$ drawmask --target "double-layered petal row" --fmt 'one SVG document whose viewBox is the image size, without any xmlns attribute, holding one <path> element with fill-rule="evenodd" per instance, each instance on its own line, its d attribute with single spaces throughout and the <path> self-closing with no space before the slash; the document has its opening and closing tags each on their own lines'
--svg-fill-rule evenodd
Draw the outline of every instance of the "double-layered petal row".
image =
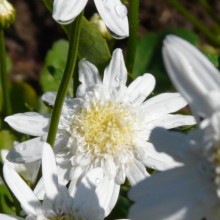
<svg viewBox="0 0 220 220">
<path fill-rule="evenodd" d="M 76 98 L 66 98 L 62 111 L 55 144 L 54 150 L 58 167 L 58 174 L 64 184 L 71 180 L 71 186 L 74 186 L 87 172 L 96 167 L 102 167 L 107 173 L 106 177 L 114 186 L 112 192 L 113 198 L 117 199 L 120 184 L 124 183 L 126 176 L 132 185 L 149 176 L 145 166 L 159 170 L 164 170 L 174 166 L 182 165 L 165 154 L 156 152 L 153 145 L 149 140 L 149 135 L 154 127 L 161 126 L 168 129 L 186 125 L 192 125 L 196 122 L 193 117 L 179 114 L 170 114 L 184 107 L 188 103 L 177 93 L 164 93 L 146 100 L 153 90 L 155 85 L 155 79 L 152 75 L 147 73 L 139 77 L 126 87 L 127 75 L 127 71 L 125 67 L 122 51 L 118 49 L 114 51 L 110 64 L 105 69 L 103 78 L 102 80 L 96 67 L 85 59 L 81 60 L 79 64 L 79 79 L 81 83 L 76 94 Z M 14 129 L 26 134 L 40 136 L 16 146 L 10 152 L 7 158 L 11 161 L 19 163 L 28 161 L 31 162 L 41 159 L 41 147 L 48 129 L 50 121 L 49 115 L 43 115 L 35 113 L 25 113 L 10 116 L 5 119 Z M 43 95 L 43 101 L 53 106 L 56 95 L 55 93 L 47 93 Z"/>
<path fill-rule="evenodd" d="M 150 219 L 159 220 L 163 219 L 170 220 L 176 219 L 181 220 L 193 220 L 197 219 L 216 220 L 220 219 L 220 144 L 220 111 L 219 100 L 220 73 L 199 50 L 194 47 L 187 42 L 175 36 L 169 36 L 164 40 L 163 56 L 168 72 L 176 87 L 189 102 L 195 116 L 199 122 L 199 129 L 192 131 L 187 135 L 179 134 L 181 133 L 167 131 L 161 128 L 157 128 L 151 132 L 151 139 L 156 149 L 160 152 L 165 152 L 174 158 L 174 160 L 181 162 L 183 166 L 158 173 L 143 181 L 132 189 L 129 196 L 135 203 L 130 211 L 130 218 L 141 220 Z"/>
<path fill-rule="evenodd" d="M 110 31 L 113 37 L 118 38 L 123 38 L 128 37 L 129 33 L 128 21 L 127 14 L 127 8 L 122 4 L 120 0 L 94 0 L 97 9 L 105 24 Z M 85 7 L 88 1 L 89 0 L 54 0 L 53 9 L 53 18 L 58 22 L 62 24 L 67 24 L 72 22 L 81 12 Z"/>
</svg>

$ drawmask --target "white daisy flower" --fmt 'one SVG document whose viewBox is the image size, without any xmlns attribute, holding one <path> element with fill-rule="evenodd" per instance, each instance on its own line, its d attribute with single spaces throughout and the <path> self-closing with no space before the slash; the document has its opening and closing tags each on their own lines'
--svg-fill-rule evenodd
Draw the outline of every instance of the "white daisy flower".
<svg viewBox="0 0 220 220">
<path fill-rule="evenodd" d="M 114 193 L 118 192 L 120 184 L 124 183 L 126 176 L 132 185 L 133 185 L 148 176 L 145 166 L 159 170 L 164 170 L 174 166 L 180 165 L 169 156 L 163 153 L 156 152 L 153 146 L 149 141 L 149 136 L 152 129 L 158 126 L 161 126 L 168 129 L 186 125 L 191 125 L 195 123 L 194 117 L 190 116 L 175 114 L 169 114 L 182 108 L 186 105 L 186 101 L 177 93 L 164 93 L 151 98 L 145 101 L 146 97 L 150 95 L 155 85 L 155 78 L 150 74 L 145 74 L 139 77 L 128 86 L 126 86 L 127 74 L 123 58 L 122 51 L 118 49 L 114 51 L 111 62 L 107 67 L 104 72 L 103 80 L 101 79 L 95 66 L 83 59 L 79 64 L 79 79 L 81 83 L 77 90 L 76 99 L 67 98 L 64 103 L 54 150 L 59 171 L 59 177 L 62 178 L 64 183 L 70 180 L 77 180 L 83 177 L 87 172 L 95 167 L 101 167 L 106 171 L 109 180 L 114 180 L 116 185 Z M 38 137 L 20 144 L 11 150 L 7 158 L 13 162 L 32 162 L 41 158 L 40 154 L 42 143 L 49 127 L 50 116 L 31 112 L 32 113 L 17 114 L 7 117 L 5 120 L 11 127 L 20 132 Z M 43 97 L 44 101 L 53 106 L 55 98 L 55 93 L 46 93 Z"/>
<path fill-rule="evenodd" d="M 106 216 L 106 212 L 109 208 L 109 202 L 108 198 L 103 198 L 103 188 L 100 184 L 103 180 L 104 171 L 100 168 L 97 168 L 91 171 L 84 177 L 76 190 L 74 197 L 70 197 L 68 190 L 65 186 L 61 186 L 58 182 L 58 177 L 56 171 L 56 166 L 54 154 L 49 144 L 44 143 L 42 159 L 42 165 L 43 179 L 46 192 L 45 197 L 42 203 L 37 199 L 35 194 L 17 173 L 7 164 L 5 164 L 3 170 L 5 179 L 11 190 L 19 201 L 27 217 L 22 218 L 14 216 L 9 216 L 4 214 L 0 214 L 0 219 L 9 220 L 15 219 L 40 220 L 72 220 L 70 219 L 79 220 L 102 220 Z"/>
<path fill-rule="evenodd" d="M 157 127 L 151 134 L 151 139 L 158 151 L 165 152 L 170 155 L 176 160 L 183 163 L 184 166 L 159 173 L 154 175 L 140 183 L 130 191 L 129 196 L 135 203 L 130 211 L 130 218 L 139 220 L 146 219 L 152 219 L 157 220 L 162 219 L 171 220 L 175 219 L 182 220 L 196 220 L 194 219 L 216 220 L 220 219 L 220 141 L 220 124 L 219 91 L 220 74 L 204 55 L 191 45 L 182 39 L 172 36 L 170 36 L 165 39 L 163 51 L 164 58 L 167 69 L 176 87 L 189 102 L 195 115 L 200 123 L 200 129 L 192 132 L 187 135 L 166 131 Z M 201 117 L 205 119 L 201 122 Z"/>
<path fill-rule="evenodd" d="M 127 14 L 127 8 L 122 4 L 120 0 L 94 0 L 97 9 L 105 24 L 115 38 L 123 38 L 128 37 L 129 33 L 128 21 Z M 88 1 L 89 0 L 54 0 L 53 7 L 53 18 L 58 22 L 62 24 L 68 24 L 72 22 L 81 12 L 85 7 Z"/>
</svg>

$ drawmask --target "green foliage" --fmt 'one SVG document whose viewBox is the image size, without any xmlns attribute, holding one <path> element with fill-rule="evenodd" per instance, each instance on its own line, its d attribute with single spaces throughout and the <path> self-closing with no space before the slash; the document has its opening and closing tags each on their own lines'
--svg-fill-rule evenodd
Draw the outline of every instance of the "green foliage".
<svg viewBox="0 0 220 220">
<path fill-rule="evenodd" d="M 103 70 L 106 65 L 109 61 L 111 57 L 111 55 L 106 41 L 101 35 L 97 27 L 94 23 L 90 22 L 85 18 L 83 18 L 82 22 L 82 26 L 80 35 L 79 48 L 79 56 L 85 58 L 99 68 L 99 70 Z"/>
<path fill-rule="evenodd" d="M 65 66 L 67 57 L 69 44 L 67 40 L 61 39 L 63 40 L 59 40 L 53 44 L 52 48 L 49 50 L 46 56 L 44 65 L 43 69 L 41 73 L 41 77 L 40 81 L 42 88 L 44 92 L 49 91 L 57 91 L 60 83 Z"/>
<path fill-rule="evenodd" d="M 7 188 L 4 184 L 0 184 L 0 213 L 8 214 L 12 215 L 16 215 L 16 208 L 14 203 L 12 197 Z"/>
<path fill-rule="evenodd" d="M 13 113 L 16 113 L 23 112 L 35 109 L 38 109 L 38 98 L 36 93 L 34 89 L 28 84 L 22 81 L 16 81 L 18 82 L 14 82 L 11 86 L 11 89 L 10 96 L 12 108 Z"/>
<path fill-rule="evenodd" d="M 79 52 L 81 56 L 86 58 L 95 65 L 101 68 L 105 67 L 107 62 L 110 60 L 111 56 L 106 42 L 102 37 L 96 25 L 84 19 L 82 23 L 82 28 L 80 37 L 80 41 Z"/>
<path fill-rule="evenodd" d="M 157 83 L 156 87 L 154 91 L 156 93 L 167 90 L 167 89 L 171 89 L 171 84 L 170 80 L 167 75 L 163 64 L 162 56 L 161 52 L 163 39 L 164 39 L 166 35 L 171 34 L 173 34 L 181 37 L 185 39 L 194 44 L 198 44 L 198 38 L 196 34 L 192 32 L 186 31 L 185 29 L 175 28 L 177 29 L 172 29 L 163 31 L 158 33 L 154 33 L 146 34 L 148 35 L 142 37 L 138 40 L 134 69 L 133 75 L 135 78 L 141 75 L 146 72 L 151 73 L 156 77 Z"/>
<path fill-rule="evenodd" d="M 5 129 L 3 130 L 1 130 L 0 133 L 0 150 L 3 149 L 11 149 L 13 145 L 13 143 L 16 139 L 15 135 L 10 131 Z"/>
<path fill-rule="evenodd" d="M 217 68 L 219 68 L 220 67 L 219 56 L 218 54 L 209 53 L 205 52 L 205 54 L 208 58 L 215 66 Z"/>
</svg>

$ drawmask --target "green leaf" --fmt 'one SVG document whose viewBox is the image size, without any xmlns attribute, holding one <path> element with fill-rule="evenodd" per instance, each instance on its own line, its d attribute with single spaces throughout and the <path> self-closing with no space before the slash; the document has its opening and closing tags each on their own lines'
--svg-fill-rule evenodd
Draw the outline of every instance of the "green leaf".
<svg viewBox="0 0 220 220">
<path fill-rule="evenodd" d="M 101 71 L 102 71 L 110 60 L 111 59 L 111 55 L 106 40 L 102 37 L 100 32 L 95 24 L 89 21 L 84 17 L 83 16 L 80 35 L 79 46 L 79 57 L 81 58 L 85 58 L 92 63 Z M 69 37 L 70 33 L 70 29 L 68 25 L 67 26 L 63 26 L 63 27 Z"/>
<path fill-rule="evenodd" d="M 60 82 L 62 78 L 63 73 L 64 72 L 59 69 L 53 66 L 48 66 L 47 68 L 50 73 L 54 78 L 56 80 Z"/>
<path fill-rule="evenodd" d="M 51 13 L 52 10 L 53 8 L 53 0 L 43 0 L 43 1 L 45 5 Z"/>
<path fill-rule="evenodd" d="M 187 31 L 183 29 L 177 28 L 173 29 L 167 30 L 157 33 L 151 33 L 139 39 L 137 46 L 136 56 L 135 60 L 133 76 L 136 78 L 146 72 L 153 74 L 156 78 L 157 83 L 154 92 L 156 93 L 164 91 L 172 88 L 171 82 L 167 74 L 163 64 L 161 49 L 162 49 L 162 43 L 165 36 L 169 34 L 173 34 L 181 37 L 185 39 L 194 44 L 198 43 L 198 39 L 197 35 L 192 32 Z"/>
<path fill-rule="evenodd" d="M 8 214 L 12 215 L 16 215 L 16 207 L 13 201 L 12 197 L 7 188 L 4 184 L 0 184 L 0 213 Z"/>
<path fill-rule="evenodd" d="M 10 98 L 11 98 L 12 109 L 13 113 L 16 113 L 23 112 L 38 108 L 38 98 L 36 93 L 34 89 L 28 84 L 22 81 L 16 81 L 18 82 L 13 82 L 11 86 Z"/>
<path fill-rule="evenodd" d="M 218 68 L 219 68 L 219 55 L 210 53 L 205 53 L 205 54 L 208 58 L 210 61 L 211 62 L 212 62 L 215 67 Z"/>
<path fill-rule="evenodd" d="M 1 130 L 0 133 L 0 150 L 3 149 L 11 149 L 13 147 L 13 143 L 16 139 L 15 135 L 10 131 L 5 129 L 6 130 Z"/>
<path fill-rule="evenodd" d="M 59 40 L 53 44 L 51 50 L 49 50 L 47 54 L 45 59 L 45 63 L 42 71 L 40 80 L 42 88 L 44 92 L 49 91 L 57 91 L 59 87 L 59 85 L 65 66 L 67 58 L 69 44 L 67 40 L 63 39 Z"/>
<path fill-rule="evenodd" d="M 79 52 L 80 56 L 87 59 L 88 60 L 100 69 L 104 69 L 107 64 L 110 60 L 111 59 L 111 55 L 106 41 L 101 35 L 96 25 L 95 24 L 90 22 L 84 18 L 82 21 L 82 25 L 80 37 L 79 46 Z"/>
</svg>

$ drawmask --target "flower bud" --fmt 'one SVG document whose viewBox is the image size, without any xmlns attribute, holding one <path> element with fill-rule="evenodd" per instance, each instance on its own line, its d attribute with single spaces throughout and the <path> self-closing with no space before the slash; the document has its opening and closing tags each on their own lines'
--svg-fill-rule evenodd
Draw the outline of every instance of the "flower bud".
<svg viewBox="0 0 220 220">
<path fill-rule="evenodd" d="M 98 16 L 100 15 L 96 13 L 91 17 L 90 21 L 95 24 L 96 24 L 100 32 L 104 39 L 105 38 L 107 40 L 111 40 L 112 38 L 112 37 L 107 28 L 104 22 L 100 16 Z"/>
<path fill-rule="evenodd" d="M 15 18 L 15 10 L 12 4 L 10 3 L 6 0 L 0 0 L 0 28 L 6 29 L 10 27 L 10 25 L 14 22 Z"/>
</svg>

